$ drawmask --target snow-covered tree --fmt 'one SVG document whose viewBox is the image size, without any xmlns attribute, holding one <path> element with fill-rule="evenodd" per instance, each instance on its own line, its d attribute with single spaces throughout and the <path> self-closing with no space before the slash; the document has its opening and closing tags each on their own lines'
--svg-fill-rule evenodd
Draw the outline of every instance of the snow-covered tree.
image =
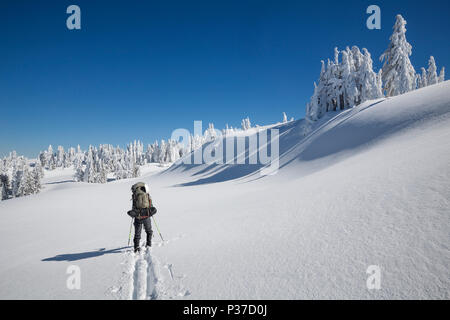
<svg viewBox="0 0 450 320">
<path fill-rule="evenodd" d="M 25 195 L 34 194 L 38 193 L 41 189 L 41 174 L 40 169 L 36 164 L 32 170 L 25 170 L 26 182 L 25 191 Z"/>
<path fill-rule="evenodd" d="M 39 161 L 36 161 L 34 165 L 34 168 L 39 175 L 39 176 L 41 180 L 44 176 L 44 171 Z"/>
<path fill-rule="evenodd" d="M 427 86 L 428 85 L 427 78 L 427 74 L 426 69 L 422 67 L 421 70 L 421 76 L 419 73 L 417 76 L 417 88 L 422 88 Z"/>
<path fill-rule="evenodd" d="M 436 66 L 435 60 L 433 56 L 431 56 L 428 63 L 427 76 L 427 83 L 428 85 L 432 85 L 438 83 L 437 67 Z"/>
<path fill-rule="evenodd" d="M 355 72 L 353 59 L 351 53 L 348 49 L 342 52 L 342 63 L 341 68 L 342 72 L 341 77 L 343 89 L 344 89 L 342 93 L 344 102 L 344 107 L 352 107 L 358 104 L 359 100 L 359 93 L 358 89 L 356 85 Z"/>
<path fill-rule="evenodd" d="M 10 191 L 10 181 L 9 176 L 5 173 L 1 173 L 0 176 L 0 198 L 1 200 L 5 200 L 8 199 Z"/>
<path fill-rule="evenodd" d="M 72 165 L 73 165 L 74 161 L 76 157 L 76 152 L 75 148 L 71 147 L 70 147 L 66 155 L 66 161 L 65 166 L 68 167 Z"/>
<path fill-rule="evenodd" d="M 314 84 L 314 91 L 310 102 L 307 104 L 306 109 L 306 117 L 309 119 L 313 120 L 317 120 L 321 118 L 323 116 L 324 112 L 323 112 L 321 107 L 323 104 L 321 99 L 319 95 L 322 91 L 320 87 L 320 90 L 318 86 L 315 81 Z"/>
<path fill-rule="evenodd" d="M 165 163 L 166 162 L 167 146 L 165 140 L 161 140 L 159 156 L 159 158 L 157 162 L 161 163 Z"/>
<path fill-rule="evenodd" d="M 94 148 L 90 145 L 88 151 L 86 158 L 86 166 L 83 175 L 82 181 L 85 182 L 91 183 L 95 183 L 95 173 L 96 166 L 95 168 L 94 152 Z"/>
<path fill-rule="evenodd" d="M 441 72 L 439 72 L 439 82 L 444 82 L 445 80 L 445 67 L 442 67 Z"/>
<path fill-rule="evenodd" d="M 194 151 L 202 147 L 202 146 L 206 141 L 206 140 L 205 136 L 195 135 L 196 136 L 191 136 L 190 143 L 190 151 Z"/>
<path fill-rule="evenodd" d="M 219 134 L 220 136 L 220 130 L 218 133 L 216 130 L 213 123 L 209 123 L 208 127 L 204 134 L 204 142 L 202 143 L 209 141 L 215 140 L 218 136 Z"/>
<path fill-rule="evenodd" d="M 98 183 L 105 183 L 107 182 L 107 178 L 108 172 L 107 168 L 106 168 L 102 159 L 100 159 L 97 161 L 96 176 L 95 182 Z"/>
<path fill-rule="evenodd" d="M 159 162 L 161 157 L 161 149 L 159 144 L 158 141 L 154 141 L 156 142 L 152 145 L 152 153 L 151 160 L 148 162 Z"/>
<path fill-rule="evenodd" d="M 224 136 L 233 134 L 234 130 L 232 126 L 230 127 L 227 122 L 225 129 L 222 130 L 222 133 Z"/>
<path fill-rule="evenodd" d="M 16 169 L 14 173 L 13 180 L 13 190 L 12 188 L 13 197 L 19 197 L 27 195 L 27 190 L 28 186 L 27 185 L 28 171 L 28 167 L 26 166 L 20 166 L 22 167 Z"/>
<path fill-rule="evenodd" d="M 74 180 L 78 182 L 83 181 L 84 177 L 84 167 L 83 169 L 85 155 L 84 154 L 80 149 L 80 146 L 78 146 L 78 148 L 77 152 L 73 161 L 74 169 L 75 171 Z"/>
<path fill-rule="evenodd" d="M 445 81 L 445 67 L 442 67 L 439 75 L 438 81 L 439 83 Z"/>
<path fill-rule="evenodd" d="M 63 147 L 62 146 L 58 146 L 57 150 L 56 159 L 55 163 L 56 167 L 64 167 L 65 163 L 65 152 Z"/>
<path fill-rule="evenodd" d="M 377 99 L 383 97 L 382 86 L 382 71 L 380 70 L 378 74 L 373 70 L 373 63 L 370 54 L 366 48 L 363 48 L 363 54 L 361 58 L 359 58 L 361 61 L 360 67 L 358 71 L 357 80 L 359 92 L 359 103 L 369 100 Z"/>
<path fill-rule="evenodd" d="M 247 130 L 251 128 L 251 123 L 249 117 L 248 117 L 244 119 L 243 119 L 241 123 L 242 130 Z"/>
<path fill-rule="evenodd" d="M 412 46 L 406 41 L 406 22 L 401 15 L 397 15 L 395 24 L 393 28 L 393 33 L 390 38 L 390 43 L 387 50 L 381 55 L 380 60 L 385 62 L 382 69 L 382 78 L 384 85 L 384 91 L 386 92 L 386 96 L 394 96 L 408 92 L 416 88 L 416 77 L 414 68 L 411 63 L 409 58 L 412 53 Z"/>
<path fill-rule="evenodd" d="M 135 162 L 132 167 L 132 178 L 135 178 L 140 176 L 140 166 L 138 166 Z"/>
</svg>

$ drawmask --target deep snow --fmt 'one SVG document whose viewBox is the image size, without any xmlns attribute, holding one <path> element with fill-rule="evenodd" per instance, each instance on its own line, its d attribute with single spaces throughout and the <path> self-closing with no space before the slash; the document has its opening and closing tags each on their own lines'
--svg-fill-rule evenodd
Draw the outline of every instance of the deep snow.
<svg viewBox="0 0 450 320">
<path fill-rule="evenodd" d="M 72 182 L 72 169 L 48 172 L 44 191 L 37 195 L 0 202 L 0 298 L 123 299 L 133 298 L 182 299 L 294 299 L 341 298 L 349 299 L 418 298 L 450 298 L 450 215 L 450 81 L 388 99 L 368 102 L 356 108 L 329 114 L 314 125 L 302 120 L 274 126 L 280 129 L 280 169 L 276 175 L 261 177 L 259 165 L 185 165 L 177 162 L 167 170 L 156 165 L 148 165 L 140 178 L 111 182 L 103 185 Z M 149 184 L 154 202 L 158 209 L 156 219 L 166 242 L 162 244 L 155 229 L 153 250 L 137 257 L 126 249 L 130 220 L 126 213 L 130 206 L 130 186 L 140 179 Z M 367 290 L 366 270 L 371 264 L 381 267 L 381 290 Z M 81 268 L 81 290 L 70 290 L 66 288 L 67 268 L 71 264 Z"/>
</svg>

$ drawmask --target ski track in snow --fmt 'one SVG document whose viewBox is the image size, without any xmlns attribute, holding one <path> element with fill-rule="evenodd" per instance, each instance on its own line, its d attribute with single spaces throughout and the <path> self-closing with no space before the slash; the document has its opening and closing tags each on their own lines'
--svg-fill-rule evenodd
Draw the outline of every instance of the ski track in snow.
<svg viewBox="0 0 450 320">
<path fill-rule="evenodd" d="M 120 287 L 113 287 L 109 290 L 119 298 L 117 299 L 142 300 L 173 299 L 189 296 L 190 292 L 183 287 L 181 280 L 186 276 L 182 275 L 175 275 L 173 264 L 167 263 L 161 268 L 161 264 L 157 257 L 152 253 L 152 249 L 147 249 L 143 248 L 141 252 L 136 255 L 131 249 L 124 253 L 125 260 L 122 264 L 127 267 L 123 274 Z M 159 247 L 163 245 L 162 243 L 154 243 Z M 183 236 L 172 239 L 173 242 Z M 170 239 L 164 242 L 167 243 L 172 241 Z"/>
<path fill-rule="evenodd" d="M 156 275 L 154 259 L 152 259 L 151 250 L 143 250 L 145 251 L 139 254 L 134 254 L 131 272 L 132 276 L 130 280 L 130 292 L 131 294 L 130 299 L 137 300 L 152 300 L 157 299 L 158 296 L 156 286 L 158 283 L 158 279 Z"/>
</svg>

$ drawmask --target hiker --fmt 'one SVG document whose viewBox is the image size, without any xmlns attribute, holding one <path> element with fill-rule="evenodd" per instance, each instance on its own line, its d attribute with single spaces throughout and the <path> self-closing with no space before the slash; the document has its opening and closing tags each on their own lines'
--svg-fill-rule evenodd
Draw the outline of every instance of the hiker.
<svg viewBox="0 0 450 320">
<path fill-rule="evenodd" d="M 150 217 L 154 215 L 157 211 L 155 207 L 153 207 L 151 198 L 149 194 L 149 190 L 148 185 L 142 182 L 138 182 L 131 187 L 132 193 L 132 210 L 128 211 L 128 215 L 134 218 L 135 235 L 134 238 L 134 252 L 140 252 L 140 242 L 142 227 L 143 225 L 146 232 L 146 246 L 147 248 L 151 247 L 152 232 L 151 221 Z"/>
</svg>

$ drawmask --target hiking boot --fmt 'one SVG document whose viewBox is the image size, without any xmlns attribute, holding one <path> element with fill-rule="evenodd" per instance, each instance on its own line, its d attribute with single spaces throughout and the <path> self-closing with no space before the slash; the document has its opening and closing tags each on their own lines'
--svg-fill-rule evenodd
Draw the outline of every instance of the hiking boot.
<svg viewBox="0 0 450 320">
<path fill-rule="evenodd" d="M 139 247 L 135 248 L 134 251 L 135 253 L 139 253 L 141 250 L 141 248 Z"/>
</svg>

